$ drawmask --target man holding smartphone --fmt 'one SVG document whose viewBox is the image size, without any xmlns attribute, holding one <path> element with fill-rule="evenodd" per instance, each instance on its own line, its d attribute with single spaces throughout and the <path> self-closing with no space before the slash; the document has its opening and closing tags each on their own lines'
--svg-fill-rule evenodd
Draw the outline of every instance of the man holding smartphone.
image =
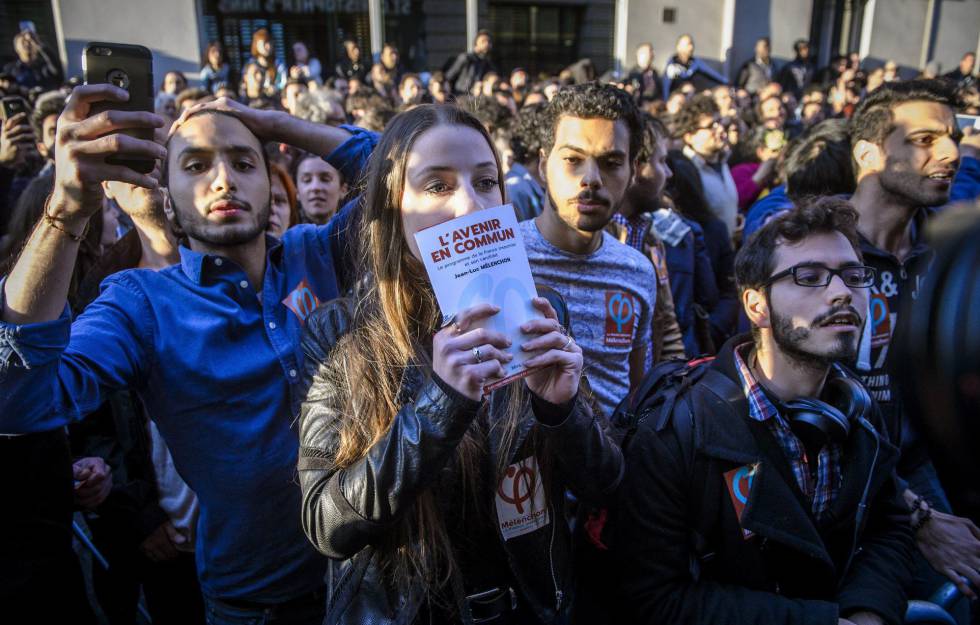
<svg viewBox="0 0 980 625">
<path fill-rule="evenodd" d="M 355 180 L 377 138 L 359 129 L 310 124 L 281 112 L 256 111 L 223 99 L 191 110 L 177 122 L 166 149 L 158 143 L 134 138 L 119 131 L 162 127 L 163 120 L 152 113 L 111 110 L 92 116 L 90 110 L 96 101 L 122 102 L 128 95 L 116 87 L 102 84 L 77 87 L 58 123 L 54 188 L 44 215 L 2 288 L 0 335 L 0 432 L 47 431 L 84 418 L 114 389 L 129 388 L 140 397 L 171 450 L 176 467 L 199 498 L 198 569 L 209 621 L 234 622 L 320 623 L 324 611 L 323 578 L 327 563 L 309 544 L 300 526 L 300 489 L 294 480 L 299 438 L 290 426 L 306 393 L 301 386 L 299 341 L 305 319 L 315 304 L 337 297 L 343 219 L 325 227 L 298 226 L 279 241 L 265 237 L 270 197 L 269 174 L 260 139 L 284 142 L 321 155 Z M 91 215 L 101 207 L 102 182 L 111 179 L 154 189 L 155 178 L 104 161 L 111 154 L 122 160 L 161 159 L 174 222 L 183 238 L 179 264 L 157 272 L 127 270 L 106 279 L 101 295 L 72 323 L 65 308 L 66 293 L 79 242 Z"/>
<path fill-rule="evenodd" d="M 46 90 L 54 89 L 60 86 L 63 81 L 63 71 L 59 61 L 41 42 L 33 27 L 33 23 L 29 22 L 21 26 L 28 26 L 15 35 L 13 41 L 17 59 L 9 63 L 4 67 L 3 71 L 13 76 L 16 82 L 23 87 L 28 88 L 41 87 Z"/>
<path fill-rule="evenodd" d="M 24 100 L 18 97 L 8 97 L 3 99 L 0 117 L 0 237 L 6 234 L 11 215 L 17 199 L 37 173 L 42 163 L 36 145 L 36 137 L 31 124 L 29 108 Z"/>
</svg>

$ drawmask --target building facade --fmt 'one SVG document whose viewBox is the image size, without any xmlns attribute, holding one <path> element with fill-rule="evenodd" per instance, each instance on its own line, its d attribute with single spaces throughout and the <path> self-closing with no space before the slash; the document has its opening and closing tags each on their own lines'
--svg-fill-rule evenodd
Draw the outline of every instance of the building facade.
<svg viewBox="0 0 980 625">
<path fill-rule="evenodd" d="M 13 59 L 12 38 L 24 20 L 33 21 L 39 33 L 61 56 L 71 76 L 81 74 L 81 51 L 90 40 L 145 44 L 153 51 L 157 81 L 169 69 L 184 71 L 192 81 L 202 64 L 201 54 L 208 41 L 222 41 L 235 70 L 248 60 L 252 33 L 261 26 L 270 29 L 278 56 L 291 62 L 290 42 L 304 40 L 328 72 L 341 57 L 344 38 L 359 40 L 364 53 L 378 54 L 384 41 L 397 44 L 406 70 L 429 71 L 440 69 L 471 44 L 477 28 L 489 29 L 495 36 L 494 60 L 501 71 L 522 67 L 534 74 L 554 74 L 582 58 L 590 58 L 599 72 L 629 69 L 638 43 L 653 42 L 659 67 L 667 63 L 679 34 L 691 33 L 700 56 L 731 77 L 751 55 L 756 37 L 770 36 L 776 61 L 791 60 L 793 42 L 801 37 L 811 41 L 821 64 L 837 53 L 859 52 L 871 67 L 894 59 L 908 76 L 933 61 L 945 72 L 953 69 L 963 53 L 980 48 L 980 0 L 394 0 L 4 0 L 0 5 L 0 40 L 8 42 L 0 51 L 1 61 Z"/>
</svg>

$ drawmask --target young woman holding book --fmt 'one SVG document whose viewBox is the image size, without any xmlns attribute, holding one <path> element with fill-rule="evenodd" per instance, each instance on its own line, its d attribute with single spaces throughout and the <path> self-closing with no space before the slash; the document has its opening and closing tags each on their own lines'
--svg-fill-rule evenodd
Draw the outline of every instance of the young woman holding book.
<svg viewBox="0 0 980 625">
<path fill-rule="evenodd" d="M 504 202 L 502 172 L 489 135 L 474 117 L 448 105 L 424 105 L 398 115 L 387 128 L 370 159 L 360 221 L 362 289 L 355 300 L 336 300 L 319 308 L 308 320 L 304 348 L 309 391 L 300 416 L 300 479 L 304 494 L 303 527 L 319 550 L 333 559 L 328 577 L 327 623 L 519 623 L 553 623 L 567 618 L 571 597 L 571 542 L 563 494 L 569 489 L 580 499 L 597 502 L 618 485 L 623 458 L 583 398 L 581 349 L 564 332 L 559 313 L 544 297 L 532 302 L 544 316 L 522 326 L 527 341 L 517 348 L 537 353 L 528 363 L 534 372 L 484 397 L 484 384 L 502 374 L 509 346 L 502 334 L 474 326 L 499 311 L 488 304 L 469 308 L 444 325 L 413 235 L 426 227 Z"/>
</svg>

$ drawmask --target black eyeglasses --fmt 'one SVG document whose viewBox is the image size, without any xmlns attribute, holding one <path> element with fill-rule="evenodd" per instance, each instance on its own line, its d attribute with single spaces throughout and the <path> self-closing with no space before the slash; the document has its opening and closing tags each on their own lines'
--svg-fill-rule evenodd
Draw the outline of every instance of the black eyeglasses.
<svg viewBox="0 0 980 625">
<path fill-rule="evenodd" d="M 839 276 L 848 288 L 867 288 L 873 285 L 876 273 L 875 268 L 868 266 L 857 265 L 834 269 L 818 264 L 801 264 L 789 268 L 773 275 L 762 284 L 768 286 L 785 277 L 792 275 L 795 283 L 800 286 L 809 287 L 825 287 L 829 285 L 834 275 Z"/>
</svg>

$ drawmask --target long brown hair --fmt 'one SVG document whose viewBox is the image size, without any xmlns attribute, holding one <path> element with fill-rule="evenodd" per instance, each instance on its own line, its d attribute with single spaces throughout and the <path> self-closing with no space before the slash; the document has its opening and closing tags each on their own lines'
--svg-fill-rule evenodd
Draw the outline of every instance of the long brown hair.
<svg viewBox="0 0 980 625">
<path fill-rule="evenodd" d="M 325 373 L 336 391 L 338 419 L 331 426 L 338 434 L 339 446 L 332 463 L 339 470 L 358 462 L 388 431 L 403 402 L 402 387 L 405 374 L 432 372 L 428 345 L 441 317 L 423 265 L 412 255 L 402 227 L 401 202 L 409 154 L 416 139 L 427 130 L 441 124 L 466 126 L 479 131 L 496 157 L 501 194 L 505 190 L 502 169 L 487 130 L 472 116 L 450 105 L 422 105 L 395 116 L 376 147 L 368 163 L 359 237 L 363 290 L 356 303 L 352 328 L 332 351 Z M 378 550 L 386 575 L 400 585 L 419 578 L 427 592 L 444 585 L 455 570 L 452 547 L 432 488 L 424 490 L 398 528 Z M 456 449 L 454 464 L 465 498 L 476 493 L 480 464 L 486 460 L 488 429 L 502 428 L 494 479 L 499 479 L 509 462 L 516 433 L 527 404 L 527 395 L 515 384 L 506 403 L 507 415 L 488 425 L 484 408 Z"/>
</svg>

